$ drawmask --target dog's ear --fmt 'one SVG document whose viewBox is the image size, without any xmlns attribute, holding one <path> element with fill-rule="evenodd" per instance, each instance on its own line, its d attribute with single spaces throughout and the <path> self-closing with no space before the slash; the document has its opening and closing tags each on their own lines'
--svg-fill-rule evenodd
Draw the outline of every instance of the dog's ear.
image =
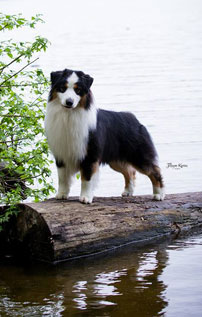
<svg viewBox="0 0 202 317">
<path fill-rule="evenodd" d="M 64 69 L 62 73 L 63 78 L 64 77 L 67 77 L 71 75 L 72 71 L 68 69 Z"/>
<path fill-rule="evenodd" d="M 92 77 L 87 74 L 84 74 L 82 77 L 84 83 L 87 89 L 88 90 L 89 90 L 94 80 Z"/>
<path fill-rule="evenodd" d="M 61 71 L 54 71 L 56 72 L 51 72 L 50 77 L 52 85 L 53 87 L 61 77 L 63 72 Z"/>
</svg>

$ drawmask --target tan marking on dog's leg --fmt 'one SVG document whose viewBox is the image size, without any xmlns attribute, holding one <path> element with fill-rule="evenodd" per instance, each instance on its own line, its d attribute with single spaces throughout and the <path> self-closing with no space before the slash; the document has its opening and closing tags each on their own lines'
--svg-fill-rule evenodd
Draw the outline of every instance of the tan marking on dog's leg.
<svg viewBox="0 0 202 317">
<path fill-rule="evenodd" d="M 136 171 L 134 167 L 128 163 L 118 162 L 110 162 L 110 167 L 116 171 L 122 173 L 124 177 L 125 181 L 125 186 L 122 196 L 132 196 L 134 191 L 135 183 Z"/>
<path fill-rule="evenodd" d="M 163 200 L 165 197 L 165 189 L 163 181 L 163 179 L 160 168 L 156 165 L 152 165 L 152 166 L 147 167 L 143 170 L 136 167 L 137 170 L 141 173 L 148 176 L 150 179 L 152 183 L 153 189 L 153 199 L 156 200 Z"/>
<path fill-rule="evenodd" d="M 153 199 L 156 200 L 163 200 L 165 197 L 165 190 L 163 182 L 163 177 L 162 179 L 161 171 L 159 167 L 155 165 L 152 170 L 150 174 L 148 176 L 150 179 L 152 183 L 153 187 Z"/>
</svg>

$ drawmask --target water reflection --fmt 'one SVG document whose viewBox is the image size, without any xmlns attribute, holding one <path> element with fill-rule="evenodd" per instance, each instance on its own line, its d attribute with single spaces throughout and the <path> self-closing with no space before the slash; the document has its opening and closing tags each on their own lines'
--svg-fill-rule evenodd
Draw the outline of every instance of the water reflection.
<svg viewBox="0 0 202 317">
<path fill-rule="evenodd" d="M 72 300 L 76 302 L 76 308 L 82 310 L 87 308 L 87 302 L 86 304 L 87 294 L 86 296 L 85 291 L 87 290 L 86 283 L 87 285 L 87 281 L 78 281 L 74 286 L 72 292 L 76 294 L 75 295 L 76 297 Z"/>
<path fill-rule="evenodd" d="M 202 308 L 201 299 L 201 288 L 202 277 L 200 264 L 197 260 L 202 253 L 202 235 L 184 240 L 178 240 L 172 244 L 162 243 L 153 248 L 146 248 L 141 251 L 131 247 L 97 258 L 90 258 L 83 261 L 71 262 L 55 267 L 21 267 L 0 265 L 0 316 L 99 316 L 177 316 L 188 316 L 187 312 L 192 310 L 192 316 L 199 316 Z"/>
<path fill-rule="evenodd" d="M 107 255 L 105 259 L 101 258 L 95 260 L 91 259 L 85 260 L 82 265 L 78 262 L 73 264 L 69 263 L 55 268 L 31 268 L 9 267 L 1 266 L 0 279 L 0 305 L 2 316 L 19 316 L 19 314 L 26 316 L 39 316 L 39 314 L 46 316 L 69 316 L 77 315 L 79 311 L 86 315 L 97 316 L 97 310 L 99 310 L 99 316 L 105 315 L 106 312 L 113 316 L 118 311 L 121 316 L 137 313 L 143 316 L 150 312 L 153 316 L 158 314 L 167 304 L 163 296 L 165 285 L 157 279 L 166 265 L 167 261 L 167 252 L 163 249 L 149 252 L 134 252 L 134 250 L 118 253 L 113 256 Z"/>
<path fill-rule="evenodd" d="M 64 309 L 63 305 L 64 301 L 63 289 L 59 287 L 55 278 L 50 278 L 46 271 L 42 270 L 35 274 L 35 270 L 30 269 L 10 266 L 0 266 L 0 316 L 60 316 L 60 314 Z"/>
</svg>

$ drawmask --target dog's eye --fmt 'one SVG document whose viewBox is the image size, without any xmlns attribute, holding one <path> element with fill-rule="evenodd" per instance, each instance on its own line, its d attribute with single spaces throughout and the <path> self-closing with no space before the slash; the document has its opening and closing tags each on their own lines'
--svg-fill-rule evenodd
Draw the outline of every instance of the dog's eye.
<svg viewBox="0 0 202 317">
<path fill-rule="evenodd" d="M 58 91 L 59 89 L 59 92 L 64 93 L 65 92 L 67 88 L 64 86 L 60 86 L 62 87 L 59 87 Z"/>
<path fill-rule="evenodd" d="M 81 89 L 79 88 L 75 88 L 76 95 L 77 93 L 78 95 L 81 94 Z"/>
</svg>

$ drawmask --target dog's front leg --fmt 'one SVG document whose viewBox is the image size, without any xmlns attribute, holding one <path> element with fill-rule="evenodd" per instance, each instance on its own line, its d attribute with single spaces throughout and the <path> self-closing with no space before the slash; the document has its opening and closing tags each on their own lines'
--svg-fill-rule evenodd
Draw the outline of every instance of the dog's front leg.
<svg viewBox="0 0 202 317">
<path fill-rule="evenodd" d="M 55 198 L 58 199 L 67 199 L 70 190 L 72 175 L 70 175 L 70 174 L 65 166 L 62 166 L 58 167 L 57 165 L 58 179 L 58 190 L 57 194 Z"/>
<path fill-rule="evenodd" d="M 93 200 L 94 190 L 98 181 L 99 168 L 99 164 L 98 163 L 94 163 L 89 169 L 81 169 L 81 187 L 80 202 L 87 204 L 93 203 L 92 202 Z"/>
</svg>

